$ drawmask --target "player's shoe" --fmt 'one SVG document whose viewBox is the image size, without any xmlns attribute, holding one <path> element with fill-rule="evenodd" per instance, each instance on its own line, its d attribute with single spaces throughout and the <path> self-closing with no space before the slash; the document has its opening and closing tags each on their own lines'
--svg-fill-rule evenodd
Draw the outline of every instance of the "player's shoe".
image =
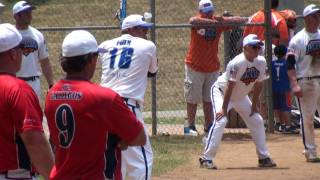
<svg viewBox="0 0 320 180">
<path fill-rule="evenodd" d="M 282 131 L 283 134 L 298 134 L 301 132 L 293 126 L 285 126 Z"/>
<path fill-rule="evenodd" d="M 306 161 L 312 163 L 320 163 L 320 158 L 316 155 L 311 153 L 305 152 L 304 151 L 305 158 L 306 156 Z"/>
<path fill-rule="evenodd" d="M 212 160 L 207 160 L 202 157 L 199 158 L 200 168 L 213 169 L 217 169 L 217 167 L 213 162 Z"/>
<path fill-rule="evenodd" d="M 184 130 L 184 135 L 187 136 L 198 136 L 199 134 L 195 127 L 196 126 L 188 126 L 190 127 L 185 127 Z"/>
<path fill-rule="evenodd" d="M 258 162 L 258 166 L 261 167 L 276 167 L 277 166 L 275 162 L 270 158 L 265 158 L 263 159 L 259 159 Z"/>
</svg>

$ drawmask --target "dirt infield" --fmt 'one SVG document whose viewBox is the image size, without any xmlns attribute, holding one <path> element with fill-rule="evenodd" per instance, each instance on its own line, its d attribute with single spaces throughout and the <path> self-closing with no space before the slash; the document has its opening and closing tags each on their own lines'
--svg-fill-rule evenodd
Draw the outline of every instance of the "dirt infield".
<svg viewBox="0 0 320 180">
<path fill-rule="evenodd" d="M 164 174 L 159 177 L 153 177 L 154 180 L 172 179 L 179 180 L 210 180 L 214 179 L 225 180 L 283 180 L 287 179 L 294 180 L 320 180 L 320 163 L 307 163 L 302 153 L 303 146 L 301 136 L 296 135 L 271 134 L 267 136 L 268 147 L 273 158 L 279 167 L 266 169 L 267 168 L 257 168 L 257 158 L 254 145 L 249 136 L 236 136 L 234 135 L 228 136 L 223 140 L 216 158 L 215 162 L 218 166 L 218 170 L 208 170 L 199 168 L 198 158 L 201 152 L 196 151 L 192 154 L 190 154 L 191 158 L 190 162 L 184 165 L 180 166 L 168 173 Z M 316 142 L 320 144 L 320 130 L 317 130 L 316 135 Z"/>
</svg>

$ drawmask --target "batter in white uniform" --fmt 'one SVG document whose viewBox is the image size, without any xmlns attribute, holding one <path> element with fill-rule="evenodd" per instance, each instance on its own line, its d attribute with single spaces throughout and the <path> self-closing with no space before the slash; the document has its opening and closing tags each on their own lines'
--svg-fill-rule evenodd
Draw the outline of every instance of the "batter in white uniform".
<svg viewBox="0 0 320 180">
<path fill-rule="evenodd" d="M 243 41 L 243 52 L 237 56 L 227 64 L 226 72 L 221 75 L 214 84 L 211 89 L 211 99 L 213 107 L 213 114 L 215 115 L 213 124 L 210 129 L 204 150 L 203 156 L 199 158 L 200 163 L 200 167 L 211 169 L 216 169 L 217 167 L 213 161 L 221 141 L 224 130 L 227 123 L 227 115 L 229 110 L 233 108 L 238 112 L 251 132 L 253 140 L 256 146 L 256 149 L 259 161 L 259 167 L 274 167 L 276 165 L 270 157 L 266 144 L 266 140 L 264 126 L 262 117 L 258 112 L 257 105 L 262 86 L 263 81 L 268 78 L 266 71 L 267 69 L 267 65 L 264 57 L 258 55 L 263 43 L 259 40 L 257 36 L 253 34 L 248 34 Z M 253 99 L 252 104 L 247 94 L 253 89 Z"/>
<path fill-rule="evenodd" d="M 314 126 L 313 121 L 316 110 L 320 111 L 320 33 L 319 29 L 320 21 L 320 8 L 313 4 L 306 6 L 303 12 L 305 27 L 292 38 L 289 44 L 287 60 L 289 76 L 293 92 L 298 98 L 299 105 L 301 114 L 302 114 L 301 123 L 302 136 L 304 145 L 304 153 L 307 162 L 320 162 L 320 159 L 317 155 L 315 140 Z"/>
<path fill-rule="evenodd" d="M 123 97 L 128 106 L 134 113 L 139 120 L 143 123 L 142 111 L 141 109 L 143 104 L 145 91 L 147 86 L 147 76 L 156 76 L 157 68 L 156 46 L 152 41 L 146 40 L 146 35 L 152 24 L 145 22 L 143 17 L 140 15 L 130 15 L 123 20 L 122 27 L 122 36 L 102 43 L 99 47 L 105 49 L 109 52 L 104 54 L 100 57 L 102 64 L 102 70 L 101 85 L 110 88 L 118 93 L 122 97 Z M 150 179 L 153 161 L 153 155 L 149 139 L 148 138 L 145 146 L 128 147 L 128 149 L 122 152 L 122 177 L 137 180 L 143 180 Z"/>
</svg>

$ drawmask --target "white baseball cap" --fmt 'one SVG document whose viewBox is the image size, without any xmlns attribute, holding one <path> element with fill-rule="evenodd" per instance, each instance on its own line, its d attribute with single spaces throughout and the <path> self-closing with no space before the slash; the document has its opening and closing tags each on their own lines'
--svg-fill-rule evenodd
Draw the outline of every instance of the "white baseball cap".
<svg viewBox="0 0 320 180">
<path fill-rule="evenodd" d="M 136 14 L 132 14 L 134 15 L 130 15 L 125 18 L 122 23 L 121 29 L 124 30 L 130 28 L 137 27 L 135 26 L 140 26 L 146 28 L 151 28 L 153 25 L 153 23 L 150 23 L 146 22 L 144 17 L 140 15 Z"/>
<path fill-rule="evenodd" d="M 12 25 L 8 23 L 4 23 L 6 24 L 0 24 L 0 53 L 3 52 L 7 51 L 19 45 L 22 40 L 22 36 L 21 35 L 16 28 Z"/>
<path fill-rule="evenodd" d="M 68 34 L 64 39 L 64 40 L 62 44 L 62 56 L 65 57 L 71 57 L 83 55 L 96 52 L 106 52 L 106 50 L 98 47 L 97 41 L 93 35 L 87 31 L 83 30 L 75 30 Z"/>
<path fill-rule="evenodd" d="M 13 10 L 13 15 L 14 15 L 21 12 L 29 9 L 33 10 L 37 8 L 34 6 L 33 6 L 27 2 L 25 1 L 20 1 L 16 3 L 13 7 L 12 12 Z"/>
<path fill-rule="evenodd" d="M 204 13 L 206 13 L 211 12 L 215 10 L 215 8 L 211 0 L 200 0 L 199 5 L 199 10 Z"/>
<path fill-rule="evenodd" d="M 263 46 L 264 44 L 258 37 L 256 34 L 250 34 L 246 36 L 243 40 L 243 47 L 249 45 L 254 45 Z"/>
<path fill-rule="evenodd" d="M 320 11 L 320 8 L 314 4 L 309 4 L 311 5 L 306 6 L 304 10 L 303 11 L 303 17 L 305 17 L 309 15 L 313 14 Z"/>
</svg>

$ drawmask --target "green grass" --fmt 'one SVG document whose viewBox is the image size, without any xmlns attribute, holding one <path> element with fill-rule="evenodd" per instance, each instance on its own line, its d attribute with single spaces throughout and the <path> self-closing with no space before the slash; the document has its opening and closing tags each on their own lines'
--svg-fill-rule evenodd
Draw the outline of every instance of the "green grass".
<svg viewBox="0 0 320 180">
<path fill-rule="evenodd" d="M 199 137 L 194 137 L 174 136 L 160 136 L 151 138 L 151 142 L 154 154 L 153 176 L 158 176 L 174 169 L 178 166 L 187 163 L 190 157 L 188 154 L 193 154 L 196 152 L 201 152 L 202 147 L 201 138 Z"/>
</svg>

